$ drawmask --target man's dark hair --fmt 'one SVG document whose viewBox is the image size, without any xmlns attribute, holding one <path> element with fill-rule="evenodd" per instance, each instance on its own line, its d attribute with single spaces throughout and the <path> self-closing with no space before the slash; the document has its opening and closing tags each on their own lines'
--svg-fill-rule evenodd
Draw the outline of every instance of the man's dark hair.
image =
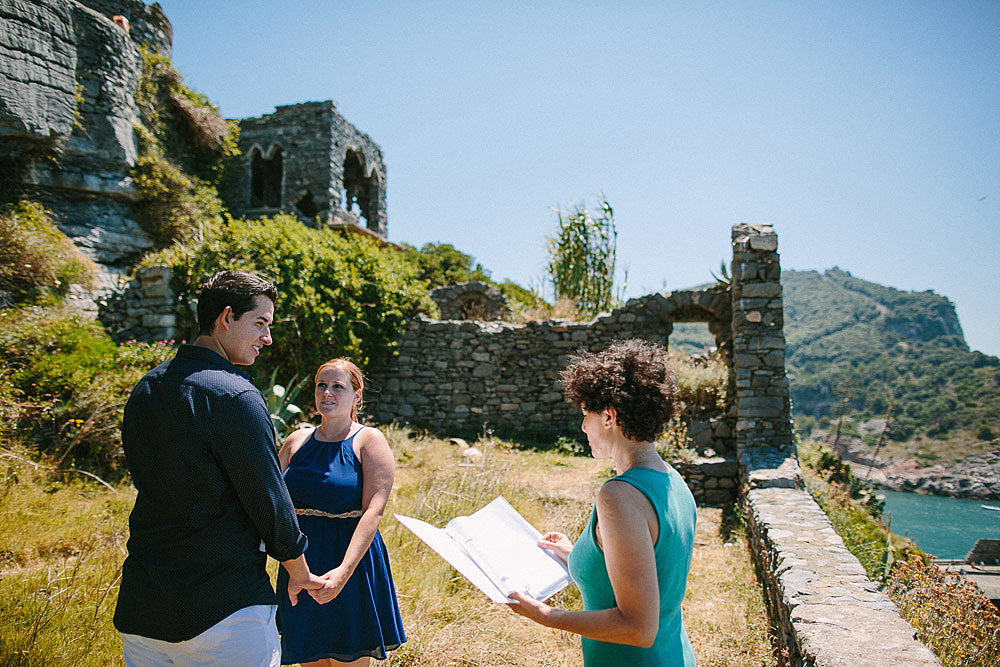
<svg viewBox="0 0 1000 667">
<path fill-rule="evenodd" d="M 560 374 L 567 400 L 588 412 L 598 412 L 613 406 L 617 412 L 617 422 L 626 437 L 639 442 L 649 442 L 659 438 L 672 415 L 677 391 L 675 375 L 668 365 L 668 353 L 662 346 L 638 339 L 613 342 L 608 348 L 596 354 L 586 352 L 573 356 L 568 367 Z"/>
<path fill-rule="evenodd" d="M 216 273 L 201 286 L 197 308 L 199 331 L 200 335 L 209 335 L 213 333 L 215 320 L 226 306 L 230 306 L 237 321 L 245 313 L 253 310 L 256 304 L 256 297 L 265 296 L 275 303 L 277 299 L 277 290 L 273 284 L 253 274 L 237 271 L 222 271 Z"/>
</svg>

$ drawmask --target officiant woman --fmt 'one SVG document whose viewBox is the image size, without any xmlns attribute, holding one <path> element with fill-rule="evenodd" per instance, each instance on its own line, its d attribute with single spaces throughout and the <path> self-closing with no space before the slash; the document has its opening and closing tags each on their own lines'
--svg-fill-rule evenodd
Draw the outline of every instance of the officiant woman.
<svg viewBox="0 0 1000 667">
<path fill-rule="evenodd" d="M 512 593 L 512 610 L 541 624 L 581 635 L 585 667 L 657 665 L 692 667 L 696 663 L 683 623 L 681 606 L 691 559 L 696 518 L 695 501 L 680 475 L 658 455 L 654 443 L 673 413 L 676 386 L 665 349 L 643 340 L 617 342 L 598 354 L 584 353 L 574 357 L 561 375 L 567 399 L 582 410 L 582 427 L 594 457 L 611 459 L 617 475 L 600 488 L 589 522 L 574 545 L 564 533 L 548 532 L 538 544 L 565 562 L 582 595 L 584 611 L 557 609 L 520 593 Z"/>
</svg>

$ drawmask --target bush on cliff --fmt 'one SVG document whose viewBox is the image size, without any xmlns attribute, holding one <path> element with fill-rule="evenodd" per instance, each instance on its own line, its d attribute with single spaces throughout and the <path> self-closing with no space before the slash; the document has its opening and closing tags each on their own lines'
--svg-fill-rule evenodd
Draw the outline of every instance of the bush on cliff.
<svg viewBox="0 0 1000 667">
<path fill-rule="evenodd" d="M 207 97 L 188 88 L 183 82 L 183 77 L 173 66 L 168 56 L 140 47 L 143 64 L 142 74 L 135 98 L 140 111 L 143 126 L 149 130 L 157 143 L 161 146 L 166 157 L 186 172 L 214 186 L 218 185 L 228 158 L 237 154 L 238 124 L 223 118 L 218 109 Z"/>
<path fill-rule="evenodd" d="M 159 144 L 145 128 L 138 127 L 139 155 L 131 172 L 139 199 L 135 208 L 136 218 L 142 227 L 152 238 L 157 247 L 163 248 L 175 241 L 184 241 L 198 238 L 206 222 L 217 222 L 221 220 L 223 206 L 214 187 L 187 174 L 167 158 Z"/>
<path fill-rule="evenodd" d="M 26 200 L 0 208 L 0 291 L 8 294 L 10 299 L 15 302 L 21 301 L 45 288 L 59 294 L 65 294 L 73 283 L 89 287 L 93 285 L 95 269 L 94 264 L 82 256 L 70 240 L 55 227 L 44 208 L 38 204 Z"/>
<path fill-rule="evenodd" d="M 184 85 L 182 77 L 165 55 L 140 47 L 143 63 L 143 70 L 136 96 L 136 103 L 140 110 L 141 123 L 135 126 L 138 144 L 138 157 L 131 173 L 139 198 L 135 208 L 136 218 L 160 249 L 176 240 L 188 240 L 199 236 L 204 221 L 219 220 L 223 207 L 217 191 L 227 159 L 237 154 L 238 124 L 225 120 L 207 98 Z"/>
<path fill-rule="evenodd" d="M 874 489 L 855 477 L 848 466 L 833 451 L 814 441 L 805 441 L 798 444 L 798 457 L 806 488 L 827 515 L 846 547 L 859 561 L 871 580 L 885 584 L 896 561 L 906 559 L 911 555 L 923 555 L 913 541 L 891 532 L 881 519 L 884 504 L 877 499 Z"/>
<path fill-rule="evenodd" d="M 200 284 L 216 271 L 227 269 L 253 271 L 275 282 L 279 296 L 273 330 L 274 343 L 250 369 L 257 378 L 268 378 L 276 367 L 279 381 L 291 384 L 290 379 L 312 373 L 319 364 L 334 356 L 347 355 L 364 367 L 387 361 L 407 319 L 430 305 L 422 282 L 414 280 L 414 267 L 396 252 L 360 235 L 345 235 L 334 230 L 308 228 L 291 216 L 282 215 L 253 221 L 226 219 L 223 223 L 206 225 L 202 240 L 175 246 L 146 257 L 144 264 L 166 264 L 171 267 L 173 289 L 179 298 L 179 321 L 192 326 L 187 338 L 194 337 L 195 301 Z"/>
</svg>

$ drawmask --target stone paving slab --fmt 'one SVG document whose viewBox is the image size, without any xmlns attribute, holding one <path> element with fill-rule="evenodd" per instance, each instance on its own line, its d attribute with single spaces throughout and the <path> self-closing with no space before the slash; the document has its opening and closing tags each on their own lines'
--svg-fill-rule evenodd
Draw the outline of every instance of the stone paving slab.
<svg viewBox="0 0 1000 667">
<path fill-rule="evenodd" d="M 914 638 L 914 628 L 899 615 L 893 602 L 866 575 L 860 563 L 848 550 L 825 514 L 804 489 L 769 487 L 748 489 L 746 497 L 749 536 L 772 616 L 792 665 L 832 667 L 896 667 L 940 664 L 932 652 Z"/>
</svg>

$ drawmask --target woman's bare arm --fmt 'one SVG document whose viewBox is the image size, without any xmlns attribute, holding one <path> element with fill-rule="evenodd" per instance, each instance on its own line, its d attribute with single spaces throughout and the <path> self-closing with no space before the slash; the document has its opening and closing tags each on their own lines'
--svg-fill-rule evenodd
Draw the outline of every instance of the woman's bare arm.
<svg viewBox="0 0 1000 667">
<path fill-rule="evenodd" d="M 573 611 L 558 609 L 516 593 L 510 595 L 520 603 L 510 605 L 513 610 L 543 625 L 575 633 L 595 640 L 646 647 L 653 645 L 659 628 L 659 595 L 651 521 L 655 526 L 656 518 L 652 506 L 643 494 L 627 483 L 612 481 L 603 486 L 597 497 L 597 512 L 607 567 L 617 606 L 605 610 Z"/>
</svg>

